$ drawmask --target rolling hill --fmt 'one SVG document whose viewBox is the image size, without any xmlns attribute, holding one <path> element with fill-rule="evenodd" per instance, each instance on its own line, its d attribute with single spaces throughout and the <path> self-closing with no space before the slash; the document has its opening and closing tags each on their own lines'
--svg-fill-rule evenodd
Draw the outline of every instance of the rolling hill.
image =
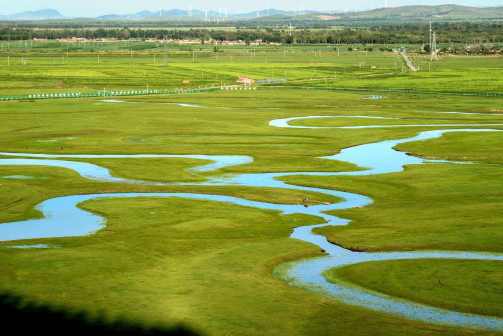
<svg viewBox="0 0 503 336">
<path fill-rule="evenodd" d="M 503 7 L 472 7 L 456 5 L 440 5 L 438 6 L 406 6 L 374 9 L 366 11 L 344 12 L 301 11 L 302 12 L 273 9 L 267 9 L 243 13 L 229 13 L 221 11 L 208 11 L 197 9 L 192 10 L 176 9 L 153 11 L 145 10 L 129 14 L 109 14 L 90 19 L 101 21 L 139 21 L 188 22 L 207 22 L 211 23 L 228 22 L 242 22 L 264 24 L 312 23 L 324 24 L 381 23 L 398 23 L 424 21 L 432 19 L 437 22 L 462 21 L 479 21 L 484 20 L 503 21 Z M 53 9 L 45 9 L 36 11 L 25 12 L 9 15 L 0 15 L 0 20 L 7 21 L 26 21 L 72 19 L 66 18 L 58 11 Z"/>
<path fill-rule="evenodd" d="M 43 10 L 30 11 L 22 12 L 9 15 L 0 15 L 0 20 L 9 21 L 23 21 L 44 20 L 48 20 L 63 19 L 64 17 L 60 12 L 54 9 L 41 9 Z"/>
</svg>

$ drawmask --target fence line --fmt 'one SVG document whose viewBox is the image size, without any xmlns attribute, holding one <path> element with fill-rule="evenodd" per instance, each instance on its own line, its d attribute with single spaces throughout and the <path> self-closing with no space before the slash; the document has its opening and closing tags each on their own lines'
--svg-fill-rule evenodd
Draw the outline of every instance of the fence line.
<svg viewBox="0 0 503 336">
<path fill-rule="evenodd" d="M 209 92 L 221 90 L 225 91 L 244 90 L 251 90 L 257 87 L 237 85 L 223 85 L 221 86 L 191 88 L 161 89 L 133 89 L 103 90 L 91 92 L 79 92 L 81 91 L 58 93 L 41 93 L 22 95 L 0 96 L 0 101 L 25 100 L 52 99 L 77 98 L 102 97 L 138 96 L 153 95 L 171 95 Z"/>
</svg>

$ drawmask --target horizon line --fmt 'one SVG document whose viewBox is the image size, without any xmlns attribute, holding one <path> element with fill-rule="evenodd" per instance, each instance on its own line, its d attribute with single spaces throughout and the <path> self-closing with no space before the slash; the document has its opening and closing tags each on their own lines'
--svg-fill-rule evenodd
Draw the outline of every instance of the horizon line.
<svg viewBox="0 0 503 336">
<path fill-rule="evenodd" d="M 503 3 L 501 6 L 496 6 L 492 5 L 486 6 L 461 5 L 453 3 L 445 3 L 447 4 L 431 5 L 414 4 L 404 5 L 380 6 L 365 8 L 346 10 L 329 9 L 305 8 L 299 10 L 280 8 L 282 7 L 273 7 L 250 10 L 236 11 L 223 8 L 212 9 L 200 7 L 194 8 L 184 8 L 178 7 L 154 9 L 143 9 L 124 13 L 114 12 L 106 12 L 96 15 L 85 15 L 81 16 L 65 15 L 63 10 L 52 7 L 47 7 L 43 8 L 18 11 L 4 14 L 0 13 L 0 16 L 5 16 L 49 10 L 54 10 L 66 18 L 95 18 L 100 16 L 113 15 L 126 15 L 139 13 L 143 11 L 147 11 L 155 13 L 177 10 L 189 12 L 190 11 L 210 11 L 222 14 L 243 14 L 268 11 L 273 10 L 279 10 L 287 12 L 306 12 L 308 11 L 324 13 L 341 13 L 362 12 L 374 10 L 393 8 L 418 7 L 429 7 L 452 6 L 475 8 L 496 8 L 503 7 Z"/>
</svg>

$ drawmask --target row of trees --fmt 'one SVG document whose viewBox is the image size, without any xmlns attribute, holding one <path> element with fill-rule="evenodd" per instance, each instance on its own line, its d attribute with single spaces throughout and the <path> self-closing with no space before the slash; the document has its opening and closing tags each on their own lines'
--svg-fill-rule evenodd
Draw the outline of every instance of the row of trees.
<svg viewBox="0 0 503 336">
<path fill-rule="evenodd" d="M 215 40 L 220 41 L 259 41 L 292 44 L 298 43 L 307 44 L 365 43 L 370 44 L 401 43 L 419 44 L 425 41 L 428 29 L 425 25 L 412 24 L 410 25 L 393 25 L 365 28 L 316 29 L 307 28 L 290 30 L 285 28 L 247 28 L 231 30 L 194 28 L 190 29 L 162 28 L 147 29 L 122 27 L 109 29 L 69 28 L 60 29 L 4 26 L 0 28 L 0 40 L 28 40 L 33 38 L 44 39 L 66 39 L 71 38 L 102 39 L 173 39 L 177 40 L 188 39 L 197 39 L 203 41 Z M 466 23 L 447 23 L 443 24 L 437 24 L 434 28 L 437 33 L 439 43 L 498 43 L 503 42 L 503 23 L 474 24 Z"/>
</svg>

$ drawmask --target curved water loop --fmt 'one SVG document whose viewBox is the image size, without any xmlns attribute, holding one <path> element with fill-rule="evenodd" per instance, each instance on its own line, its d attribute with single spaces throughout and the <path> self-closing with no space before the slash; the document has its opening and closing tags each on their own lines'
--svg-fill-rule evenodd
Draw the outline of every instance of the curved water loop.
<svg viewBox="0 0 503 336">
<path fill-rule="evenodd" d="M 375 125 L 353 126 L 310 126 L 290 125 L 291 122 L 300 120 L 304 120 L 326 118 L 343 118 L 378 119 L 400 120 L 401 118 L 370 116 L 354 116 L 350 115 L 342 116 L 317 116 L 295 117 L 281 119 L 277 119 L 270 121 L 269 125 L 273 127 L 305 129 L 363 129 L 386 128 L 393 128 L 436 127 L 484 127 L 503 126 L 503 123 L 474 123 L 470 124 L 466 123 L 454 124 L 408 124 L 386 125 Z M 450 112 L 454 114 L 459 112 Z"/>
<path fill-rule="evenodd" d="M 301 129 L 308 128 L 335 128 L 330 126 L 298 126 L 290 125 L 290 122 L 300 120 L 318 119 L 333 118 L 345 118 L 368 119 L 381 119 L 396 120 L 400 118 L 389 117 L 373 116 L 346 115 L 339 115 L 337 116 L 316 116 L 294 117 L 281 119 L 277 119 L 270 121 L 269 126 L 283 128 L 296 128 Z"/>
<path fill-rule="evenodd" d="M 176 158 L 202 160 L 213 161 L 212 163 L 194 167 L 188 170 L 195 172 L 209 172 L 233 166 L 247 164 L 253 162 L 253 158 L 249 156 L 237 155 L 184 155 L 162 154 L 47 154 L 0 152 L 0 156 L 17 157 L 13 159 L 0 159 L 0 166 L 25 166 L 29 165 L 38 166 L 46 166 L 66 168 L 73 170 L 83 177 L 93 180 L 104 182 L 113 182 L 154 185 L 168 185 L 165 183 L 121 178 L 112 176 L 108 169 L 94 164 L 84 162 L 61 160 L 53 160 L 56 159 L 137 159 L 160 158 Z"/>
<path fill-rule="evenodd" d="M 300 172 L 278 173 L 253 173 L 211 178 L 205 183 L 176 183 L 182 185 L 227 186 L 231 185 L 276 188 L 314 192 L 338 197 L 342 201 L 332 204 L 321 204 L 307 207 L 301 204 L 279 204 L 253 201 L 231 196 L 188 193 L 117 193 L 65 196 L 46 200 L 36 207 L 43 213 L 44 218 L 0 224 L 0 241 L 10 241 L 40 238 L 83 236 L 94 232 L 105 226 L 105 218 L 78 208 L 82 202 L 97 199 L 150 197 L 163 198 L 180 198 L 196 200 L 207 200 L 276 211 L 286 214 L 306 214 L 320 217 L 325 220 L 325 224 L 297 227 L 290 237 L 314 244 L 326 252 L 327 256 L 292 263 L 285 279 L 296 285 L 324 292 L 344 302 L 421 321 L 456 326 L 503 330 L 503 319 L 451 311 L 410 302 L 371 292 L 361 288 L 328 282 L 322 274 L 331 268 L 370 261 L 435 258 L 452 259 L 503 260 L 503 255 L 479 253 L 449 252 L 399 252 L 377 253 L 355 252 L 328 242 L 325 237 L 313 233 L 313 229 L 325 226 L 337 226 L 346 225 L 351 221 L 326 213 L 332 210 L 367 206 L 373 201 L 366 196 L 334 190 L 296 185 L 285 182 L 279 178 L 296 175 L 319 176 L 349 176 L 382 174 L 403 171 L 405 165 L 428 163 L 432 161 L 408 155 L 393 148 L 399 144 L 437 138 L 448 132 L 498 132 L 494 129 L 448 129 L 422 132 L 415 136 L 403 139 L 382 141 L 348 148 L 333 156 L 324 157 L 324 159 L 344 161 L 359 166 L 363 170 L 344 172 Z M 112 176 L 106 168 L 83 162 L 68 161 L 60 159 L 113 158 L 186 158 L 210 160 L 215 163 L 198 167 L 199 171 L 208 171 L 253 161 L 249 156 L 164 155 L 54 155 L 4 152 L 0 155 L 17 158 L 0 159 L 0 165 L 37 165 L 63 167 L 74 170 L 85 178 L 109 182 L 143 183 L 144 181 L 130 180 Z M 272 120 L 269 125 L 276 127 L 303 128 L 321 128 L 305 126 L 289 126 L 290 121 L 301 119 L 321 118 L 315 116 Z M 477 126 L 492 126 L 485 124 L 463 124 L 464 127 Z M 356 116 L 360 118 L 384 119 L 380 117 Z M 391 127 L 413 127 L 410 125 L 395 125 Z M 358 128 L 358 126 L 330 128 Z M 421 125 L 427 127 L 435 127 L 440 125 Z M 373 128 L 380 126 L 362 126 Z"/>
</svg>

